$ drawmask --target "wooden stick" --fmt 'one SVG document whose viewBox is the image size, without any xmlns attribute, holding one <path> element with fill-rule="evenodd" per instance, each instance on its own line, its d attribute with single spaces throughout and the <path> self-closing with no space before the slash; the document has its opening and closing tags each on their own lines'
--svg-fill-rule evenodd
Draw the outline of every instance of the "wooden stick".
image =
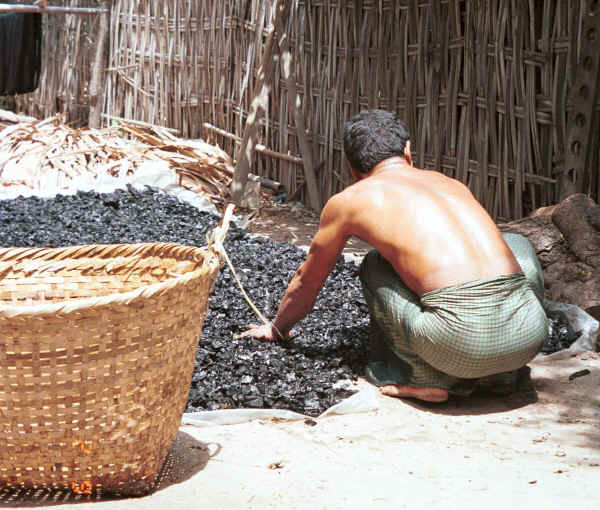
<svg viewBox="0 0 600 510">
<path fill-rule="evenodd" d="M 307 139 L 304 118 L 301 110 L 302 106 L 301 97 L 297 90 L 296 77 L 294 70 L 294 56 L 291 49 L 290 40 L 287 31 L 283 31 L 279 44 L 282 57 L 282 74 L 287 83 L 288 89 L 288 107 L 293 115 L 297 138 L 304 165 L 304 176 L 308 191 L 308 196 L 311 208 L 316 212 L 320 212 L 322 208 L 322 202 L 317 180 L 313 165 L 312 149 L 309 144 Z"/>
<path fill-rule="evenodd" d="M 106 74 L 104 70 L 106 66 L 106 47 L 110 16 L 109 4 L 108 0 L 102 0 L 101 4 L 103 11 L 99 23 L 99 29 L 96 41 L 95 54 L 91 70 L 91 75 L 89 85 L 89 97 L 90 107 L 88 123 L 91 128 L 101 128 L 102 119 L 102 111 L 104 104 L 103 100 L 104 96 L 106 79 Z"/>
<path fill-rule="evenodd" d="M 305 180 L 298 184 L 298 185 L 295 191 L 290 194 L 287 198 L 287 201 L 291 202 L 292 201 L 298 196 L 306 185 L 306 181 Z M 326 162 L 326 159 L 318 164 L 317 164 L 315 168 L 315 175 L 318 177 L 325 166 Z"/>
<path fill-rule="evenodd" d="M 256 151 L 266 155 L 301 165 L 303 164 L 303 159 L 292 155 L 280 153 L 267 148 L 262 144 L 256 144 L 254 148 Z M 217 127 L 209 123 L 206 122 L 202 124 L 204 128 L 227 138 L 234 140 L 236 144 L 241 144 L 242 140 L 241 138 L 234 134 Z"/>
<path fill-rule="evenodd" d="M 240 205 L 242 200 L 256 145 L 256 134 L 258 130 L 258 120 L 266 112 L 272 85 L 273 71 L 273 48 L 275 43 L 274 39 L 275 33 L 281 32 L 290 9 L 291 3 L 284 0 L 280 0 L 273 5 L 275 10 L 273 27 L 267 38 L 258 73 L 257 84 L 258 93 L 254 98 L 252 102 L 244 131 L 244 135 L 237 159 L 234 177 L 232 184 L 232 197 L 235 204 Z"/>
<path fill-rule="evenodd" d="M 146 128 L 158 129 L 166 131 L 177 134 L 180 134 L 180 130 L 164 126 L 161 126 L 137 120 L 124 118 L 105 114 L 102 114 L 102 117 L 106 119 L 121 122 L 121 123 L 134 125 Z"/>
</svg>

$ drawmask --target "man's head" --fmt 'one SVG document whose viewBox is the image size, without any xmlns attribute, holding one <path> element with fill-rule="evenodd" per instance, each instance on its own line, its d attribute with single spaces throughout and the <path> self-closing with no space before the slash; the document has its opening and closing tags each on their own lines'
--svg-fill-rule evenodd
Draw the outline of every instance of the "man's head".
<svg viewBox="0 0 600 510">
<path fill-rule="evenodd" d="M 353 170 L 361 174 L 365 174 L 372 170 L 378 163 L 392 157 L 405 155 L 409 134 L 407 126 L 397 116 L 395 112 L 375 109 L 371 110 L 363 110 L 346 123 L 344 129 L 344 152 Z"/>
</svg>

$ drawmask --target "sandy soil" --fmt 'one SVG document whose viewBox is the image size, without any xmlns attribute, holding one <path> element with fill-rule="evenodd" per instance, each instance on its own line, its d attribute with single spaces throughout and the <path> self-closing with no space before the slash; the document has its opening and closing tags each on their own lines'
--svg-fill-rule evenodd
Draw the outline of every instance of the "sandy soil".
<svg viewBox="0 0 600 510">
<path fill-rule="evenodd" d="M 265 205 L 250 221 L 246 229 L 250 232 L 270 238 L 276 241 L 289 243 L 301 247 L 308 247 L 318 228 L 319 222 L 319 215 L 298 203 L 288 204 L 278 204 L 264 200 Z M 357 238 L 351 238 L 344 249 L 344 253 L 358 255 L 363 255 L 370 249 L 369 245 Z"/>
<path fill-rule="evenodd" d="M 541 362 L 532 364 L 536 392 L 497 399 L 453 400 L 445 404 L 421 405 L 411 401 L 380 398 L 380 408 L 375 412 L 321 419 L 313 427 L 302 422 L 288 423 L 257 422 L 239 425 L 182 431 L 204 443 L 212 455 L 198 476 L 204 480 L 207 490 L 199 494 L 206 502 L 227 507 L 324 509 L 365 508 L 480 508 L 483 503 L 492 508 L 598 508 L 600 497 L 597 484 L 600 479 L 600 355 L 590 354 L 551 363 Z M 593 371 L 590 375 L 568 382 L 568 376 L 584 366 Z M 176 497 L 177 487 L 165 489 Z"/>
</svg>

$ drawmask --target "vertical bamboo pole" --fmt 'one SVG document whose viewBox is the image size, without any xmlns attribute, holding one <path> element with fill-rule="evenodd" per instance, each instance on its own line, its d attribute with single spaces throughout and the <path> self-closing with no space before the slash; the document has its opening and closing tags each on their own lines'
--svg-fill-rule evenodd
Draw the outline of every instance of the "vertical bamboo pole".
<svg viewBox="0 0 600 510">
<path fill-rule="evenodd" d="M 100 15 L 98 35 L 97 38 L 94 59 L 92 63 L 91 74 L 89 85 L 89 102 L 90 106 L 88 122 L 90 128 L 101 128 L 103 103 L 102 98 L 104 97 L 106 77 L 106 61 L 105 57 L 110 15 L 110 4 L 109 0 L 101 0 L 101 7 L 103 11 Z"/>
<path fill-rule="evenodd" d="M 574 107 L 568 126 L 568 134 L 565 161 L 565 165 L 559 179 L 560 196 L 561 200 L 572 194 L 584 192 L 584 180 L 586 176 L 586 165 L 591 149 L 591 145 L 596 141 L 592 135 L 592 117 L 600 83 L 600 18 L 600 6 L 597 1 L 588 0 L 586 15 L 583 22 L 582 43 L 577 66 L 574 73 L 575 77 L 569 96 Z M 573 45 L 576 37 L 572 37 Z"/>
<path fill-rule="evenodd" d="M 289 34 L 284 31 L 279 42 L 282 62 L 283 77 L 286 81 L 287 85 L 288 103 L 290 112 L 292 112 L 301 155 L 303 160 L 304 176 L 308 191 L 308 196 L 311 208 L 317 212 L 321 211 L 322 204 L 320 191 L 318 185 L 313 163 L 312 149 L 307 139 L 304 119 L 302 111 L 302 104 L 300 96 L 297 90 L 294 60 L 294 56 L 291 50 L 290 45 Z"/>
<path fill-rule="evenodd" d="M 236 205 L 240 205 L 242 200 L 255 150 L 260 117 L 266 112 L 272 86 L 273 70 L 273 63 L 277 58 L 278 54 L 274 55 L 275 33 L 281 33 L 290 10 L 291 2 L 283 0 L 275 0 L 273 25 L 266 42 L 258 72 L 256 89 L 258 91 L 251 104 L 249 115 L 246 122 L 241 146 L 238 155 L 234 175 L 231 186 L 233 200 Z"/>
</svg>

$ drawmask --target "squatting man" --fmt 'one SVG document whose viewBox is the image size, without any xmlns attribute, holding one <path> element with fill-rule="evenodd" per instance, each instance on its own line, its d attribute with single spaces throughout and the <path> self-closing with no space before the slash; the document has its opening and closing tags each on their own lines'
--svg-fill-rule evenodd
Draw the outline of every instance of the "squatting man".
<svg viewBox="0 0 600 510">
<path fill-rule="evenodd" d="M 384 395 L 440 402 L 448 399 L 449 394 L 470 395 L 480 379 L 519 370 L 538 353 L 548 333 L 547 318 L 541 303 L 543 292 L 542 271 L 532 246 L 523 236 L 501 233 L 489 215 L 464 184 L 439 172 L 414 168 L 412 164 L 408 128 L 394 113 L 381 110 L 366 110 L 352 118 L 344 127 L 344 151 L 356 182 L 329 199 L 323 209 L 319 227 L 304 261 L 290 282 L 273 321 L 263 325 L 251 325 L 247 334 L 261 341 L 285 341 L 293 326 L 310 312 L 324 283 L 350 237 L 355 236 L 375 247 L 362 261 L 359 274 L 371 318 L 370 359 L 365 375 Z"/>
</svg>

